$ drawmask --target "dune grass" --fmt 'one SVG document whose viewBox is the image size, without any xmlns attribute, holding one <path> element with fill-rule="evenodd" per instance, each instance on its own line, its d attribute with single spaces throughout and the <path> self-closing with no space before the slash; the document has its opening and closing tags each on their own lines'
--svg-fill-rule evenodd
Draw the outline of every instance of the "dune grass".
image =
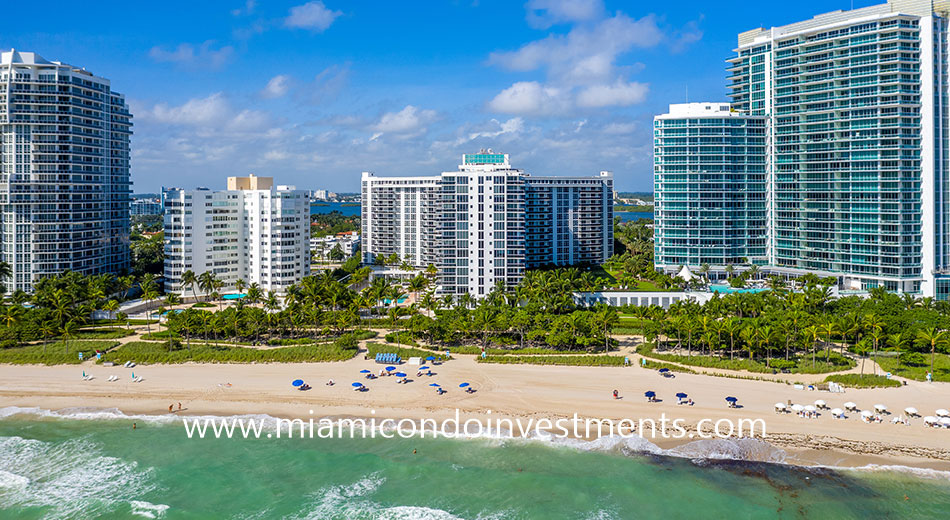
<svg viewBox="0 0 950 520">
<path fill-rule="evenodd" d="M 95 356 L 96 349 L 103 351 L 116 346 L 119 342 L 111 341 L 90 341 L 70 340 L 68 344 L 61 341 L 52 342 L 45 345 L 39 344 L 0 349 L 0 363 L 13 364 L 41 364 L 45 365 L 68 364 L 78 364 L 82 362 L 79 358 L 79 353 L 83 352 L 83 361 Z"/>
</svg>

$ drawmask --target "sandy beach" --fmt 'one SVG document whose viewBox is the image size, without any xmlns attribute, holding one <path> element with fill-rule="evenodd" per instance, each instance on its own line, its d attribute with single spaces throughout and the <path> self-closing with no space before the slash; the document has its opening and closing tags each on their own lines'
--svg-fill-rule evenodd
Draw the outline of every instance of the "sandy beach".
<svg viewBox="0 0 950 520">
<path fill-rule="evenodd" d="M 925 428 L 920 418 L 911 419 L 911 425 L 891 424 L 890 419 L 912 405 L 924 416 L 950 406 L 950 385 L 910 382 L 902 388 L 850 390 L 842 394 L 794 389 L 790 384 L 685 374 L 665 379 L 655 371 L 638 368 L 574 367 L 479 364 L 470 355 L 433 367 L 433 376 L 416 377 L 414 366 L 400 366 L 415 381 L 397 385 L 393 376 L 367 381 L 359 371 L 365 368 L 378 373 L 382 366 L 361 356 L 345 362 L 292 364 L 197 364 L 138 366 L 134 368 L 90 366 L 0 366 L 0 406 L 36 407 L 47 410 L 116 408 L 127 414 L 167 414 L 169 404 L 183 404 L 183 415 L 217 415 L 262 414 L 291 418 L 351 416 L 388 418 L 445 419 L 460 410 L 462 418 L 485 418 L 488 409 L 494 417 L 527 418 L 569 417 L 622 419 L 679 418 L 692 430 L 701 419 L 763 419 L 767 426 L 767 441 L 788 451 L 788 462 L 805 465 L 856 466 L 892 464 L 950 470 L 950 430 Z M 794 414 L 775 414 L 775 402 L 809 404 L 823 398 L 831 409 L 853 400 L 863 410 L 884 403 L 894 415 L 885 415 L 883 424 L 865 424 L 855 412 L 843 420 L 834 420 L 826 410 L 817 419 L 803 419 Z M 666 449 L 693 439 L 647 439 Z M 676 405 L 675 392 L 686 392 L 695 402 L 694 406 Z M 314 387 L 304 393 L 293 388 L 289 382 L 300 377 Z M 727 408 L 724 397 L 737 396 L 741 408 Z M 642 395 L 652 389 L 662 401 L 650 404 Z M 354 392 L 351 382 L 365 382 L 368 392 Z M 477 391 L 470 395 L 457 386 L 468 381 Z M 437 396 L 431 383 L 440 383 L 448 392 Z M 83 369 L 96 377 L 91 381 L 81 380 Z M 145 379 L 139 383 L 130 382 L 131 372 Z M 106 381 L 111 374 L 121 377 L 117 382 Z M 613 390 L 617 388 L 622 399 L 612 399 Z M 330 379 L 336 380 L 334 387 L 323 384 Z"/>
</svg>

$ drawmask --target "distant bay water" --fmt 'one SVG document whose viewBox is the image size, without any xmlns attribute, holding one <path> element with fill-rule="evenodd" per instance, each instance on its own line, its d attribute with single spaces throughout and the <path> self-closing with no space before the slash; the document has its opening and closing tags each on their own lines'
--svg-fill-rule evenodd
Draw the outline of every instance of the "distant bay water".
<svg viewBox="0 0 950 520">
<path fill-rule="evenodd" d="M 360 204 L 350 203 L 327 202 L 329 203 L 315 203 L 311 204 L 311 214 L 325 214 L 334 211 L 338 211 L 346 216 L 359 215 L 361 211 Z M 620 217 L 622 222 L 635 221 L 639 219 L 648 219 L 652 220 L 654 215 L 653 212 L 615 212 L 615 215 Z"/>
</svg>

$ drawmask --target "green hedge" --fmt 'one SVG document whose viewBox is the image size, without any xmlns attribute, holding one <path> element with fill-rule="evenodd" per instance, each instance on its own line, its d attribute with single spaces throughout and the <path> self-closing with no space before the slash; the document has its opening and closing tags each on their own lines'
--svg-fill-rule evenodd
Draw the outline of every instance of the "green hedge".
<svg viewBox="0 0 950 520">
<path fill-rule="evenodd" d="M 696 374 L 697 372 L 688 368 L 673 364 L 660 362 L 655 361 L 647 359 L 645 364 L 642 365 L 643 368 L 653 370 L 658 370 L 664 368 L 666 368 L 673 372 L 676 372 L 692 374 Z"/>
<path fill-rule="evenodd" d="M 584 351 L 564 351 L 547 348 L 533 347 L 524 347 L 526 348 L 507 349 L 491 348 L 487 349 L 487 355 L 532 355 L 590 355 L 590 352 Z M 480 351 L 475 353 L 480 354 Z"/>
<path fill-rule="evenodd" d="M 855 388 L 871 388 L 894 387 L 899 387 L 903 385 L 900 381 L 893 379 L 889 379 L 884 376 L 876 375 L 842 374 L 828 376 L 824 381 L 837 383 L 843 386 Z"/>
<path fill-rule="evenodd" d="M 390 343 L 395 343 L 412 346 L 413 347 L 417 347 L 420 345 L 412 339 L 412 334 L 408 332 L 401 332 L 397 334 L 396 332 L 390 332 L 385 335 L 385 340 Z"/>
<path fill-rule="evenodd" d="M 94 356 L 97 349 L 103 351 L 113 348 L 119 342 L 111 341 L 83 341 L 69 340 L 68 345 L 60 341 L 49 343 L 45 347 L 41 344 L 18 347 L 0 349 L 0 363 L 15 364 L 42 364 L 46 365 L 67 364 L 77 364 L 81 363 L 78 357 L 78 352 L 83 352 L 83 359 L 87 360 Z"/>
<path fill-rule="evenodd" d="M 510 355 L 502 356 L 496 356 L 490 355 L 484 358 L 478 357 L 477 362 L 504 364 L 560 365 L 575 366 L 623 366 L 624 362 L 624 358 L 620 356 L 598 355 L 578 355 L 556 356 L 549 355 L 537 356 L 514 356 Z"/>
<path fill-rule="evenodd" d="M 135 333 L 126 329 L 120 328 L 115 329 L 105 328 L 87 328 L 85 329 L 80 329 L 71 340 L 74 339 L 115 339 L 134 335 Z"/>
<path fill-rule="evenodd" d="M 172 364 L 189 362 L 226 363 L 320 362 L 349 360 L 357 353 L 358 340 L 352 335 L 346 335 L 330 343 L 325 344 L 292 346 L 283 348 L 260 349 L 229 345 L 215 345 L 200 343 L 192 343 L 190 348 L 185 344 L 173 339 L 170 343 L 131 342 L 103 356 L 103 360 L 122 364 L 129 360 L 141 364 Z"/>
</svg>

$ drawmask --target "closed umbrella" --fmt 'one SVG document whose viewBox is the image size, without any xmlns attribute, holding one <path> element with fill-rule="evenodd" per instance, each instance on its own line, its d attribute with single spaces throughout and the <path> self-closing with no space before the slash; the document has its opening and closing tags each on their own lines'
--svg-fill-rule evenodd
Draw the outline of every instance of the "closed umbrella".
<svg viewBox="0 0 950 520">
<path fill-rule="evenodd" d="M 291 382 L 292 386 L 297 387 L 302 386 L 304 383 L 305 382 L 301 379 L 297 379 Z"/>
</svg>

